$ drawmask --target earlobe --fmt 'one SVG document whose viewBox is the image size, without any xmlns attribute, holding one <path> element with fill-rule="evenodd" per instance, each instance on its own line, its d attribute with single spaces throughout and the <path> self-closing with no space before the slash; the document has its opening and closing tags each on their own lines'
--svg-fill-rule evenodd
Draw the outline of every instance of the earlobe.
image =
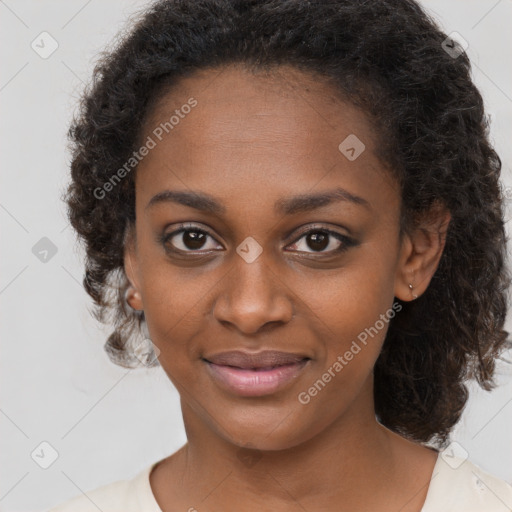
<svg viewBox="0 0 512 512">
<path fill-rule="evenodd" d="M 128 236 L 125 243 L 124 262 L 124 270 L 130 284 L 125 293 L 125 300 L 129 306 L 136 310 L 142 310 L 144 309 L 141 295 L 139 289 L 139 284 L 136 271 L 136 265 L 131 261 L 135 259 L 134 252 L 134 246 L 132 237 Z"/>
<path fill-rule="evenodd" d="M 395 287 L 395 296 L 401 300 L 406 301 L 414 300 L 424 293 L 438 267 L 445 245 L 447 231 L 451 216 L 446 207 L 436 203 L 431 209 L 417 228 L 411 233 L 404 236 L 404 240 L 402 244 L 399 265 L 396 276 Z"/>
<path fill-rule="evenodd" d="M 417 297 L 419 296 L 415 293 L 414 292 L 414 288 L 412 283 L 408 283 L 410 284 L 408 285 L 413 299 L 419 298 Z"/>
<path fill-rule="evenodd" d="M 412 293 L 414 290 L 413 280 L 413 276 L 407 274 L 407 268 L 411 266 L 410 262 L 414 249 L 412 241 L 408 234 L 404 233 L 400 251 L 400 256 L 395 281 L 395 287 L 394 296 L 403 301 L 407 301 L 414 300 Z M 417 296 L 417 292 L 414 292 Z"/>
<path fill-rule="evenodd" d="M 125 296 L 125 300 L 128 305 L 133 309 L 142 311 L 144 309 L 142 304 L 142 300 L 140 294 L 134 287 L 130 285 L 126 291 Z"/>
</svg>

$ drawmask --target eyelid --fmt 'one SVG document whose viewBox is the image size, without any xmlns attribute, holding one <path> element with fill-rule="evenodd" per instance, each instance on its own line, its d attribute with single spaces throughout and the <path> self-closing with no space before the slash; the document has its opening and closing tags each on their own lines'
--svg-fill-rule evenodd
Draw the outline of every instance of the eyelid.
<svg viewBox="0 0 512 512">
<path fill-rule="evenodd" d="M 164 245 L 175 236 L 187 231 L 196 231 L 204 233 L 218 244 L 222 245 L 213 234 L 210 233 L 209 229 L 206 229 L 200 226 L 200 224 L 190 223 L 179 223 L 171 232 L 167 233 L 164 232 L 162 235 L 158 237 L 160 243 Z M 212 251 L 212 250 L 205 251 L 200 249 L 196 250 L 184 251 L 175 247 L 171 250 L 178 253 L 199 254 L 204 253 Z"/>
<path fill-rule="evenodd" d="M 303 227 L 299 228 L 298 238 L 300 238 L 304 235 L 309 233 L 313 231 L 324 231 L 333 234 L 337 234 L 341 236 L 345 236 L 349 239 L 349 235 L 344 235 L 333 229 L 324 225 L 317 223 L 308 224 Z"/>
<path fill-rule="evenodd" d="M 322 255 L 329 255 L 338 254 L 343 252 L 351 247 L 358 245 L 358 242 L 351 236 L 347 235 L 328 227 L 318 224 L 311 225 L 308 225 L 296 235 L 293 241 L 287 245 L 292 245 L 298 243 L 305 236 L 311 233 L 320 232 L 326 233 L 331 237 L 335 239 L 342 244 L 339 248 L 324 252 L 306 251 L 296 251 L 300 253 L 318 255 L 319 257 Z"/>
<path fill-rule="evenodd" d="M 308 224 L 300 228 L 298 233 L 286 246 L 291 245 L 296 243 L 307 234 L 318 231 L 322 231 L 335 238 L 344 244 L 345 248 L 356 243 L 352 237 L 341 233 L 318 223 Z M 189 230 L 191 231 L 195 230 L 204 233 L 220 245 L 223 245 L 217 239 L 209 230 L 202 227 L 200 223 L 195 223 L 185 222 L 177 225 L 175 229 L 169 233 L 164 233 L 158 240 L 165 245 L 166 241 L 179 234 Z M 173 251 L 180 253 L 196 254 L 209 253 L 213 251 L 218 251 L 218 249 L 202 250 L 201 249 L 185 251 L 174 247 Z M 331 254 L 339 251 L 339 249 L 325 252 L 313 252 L 305 254 Z M 303 251 L 297 251 L 302 253 Z"/>
</svg>

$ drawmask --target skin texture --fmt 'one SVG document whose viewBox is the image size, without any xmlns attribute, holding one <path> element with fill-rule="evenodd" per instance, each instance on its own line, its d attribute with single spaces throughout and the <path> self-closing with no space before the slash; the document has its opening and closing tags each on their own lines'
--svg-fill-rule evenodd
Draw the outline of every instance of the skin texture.
<svg viewBox="0 0 512 512">
<path fill-rule="evenodd" d="M 405 301 L 414 299 L 408 283 L 418 297 L 427 287 L 439 263 L 450 215 L 441 208 L 414 232 L 399 238 L 400 188 L 374 153 L 378 140 L 371 123 L 359 110 L 338 98 L 329 85 L 286 66 L 272 73 L 255 75 L 239 66 L 201 71 L 183 80 L 156 106 L 143 131 L 144 139 L 192 96 L 199 103 L 138 165 L 136 177 L 136 227 L 125 248 L 125 270 L 133 287 L 127 300 L 134 309 L 144 310 L 151 339 L 159 350 L 160 364 L 179 391 L 188 443 L 178 452 L 160 462 L 151 474 L 151 487 L 163 512 L 194 507 L 200 510 L 254 510 L 420 511 L 425 498 L 437 453 L 402 438 L 375 421 L 372 370 L 385 337 L 387 324 L 307 405 L 298 402 L 298 393 L 306 391 L 351 345 L 354 340 L 391 308 L 395 297 Z M 275 394 L 262 397 L 240 397 L 223 390 L 212 381 L 201 358 L 209 354 L 236 349 L 255 351 L 270 349 L 305 354 L 312 359 L 296 379 Z M 291 196 L 328 191 L 339 187 L 365 199 L 369 207 L 344 200 L 306 212 L 285 215 L 274 212 L 274 202 Z M 146 207 L 153 196 L 165 190 L 203 192 L 215 197 L 226 208 L 223 214 L 206 213 L 170 201 Z M 194 250 L 203 256 L 172 255 L 158 239 L 176 230 L 183 221 L 211 235 Z M 330 229 L 355 241 L 340 254 L 333 251 L 344 244 L 331 235 L 327 249 L 316 250 L 304 234 L 316 228 Z M 337 147 L 351 133 L 366 145 L 358 159 L 350 162 Z M 264 250 L 252 264 L 240 257 L 235 250 L 250 235 Z M 180 233 L 164 244 L 191 252 Z"/>
</svg>

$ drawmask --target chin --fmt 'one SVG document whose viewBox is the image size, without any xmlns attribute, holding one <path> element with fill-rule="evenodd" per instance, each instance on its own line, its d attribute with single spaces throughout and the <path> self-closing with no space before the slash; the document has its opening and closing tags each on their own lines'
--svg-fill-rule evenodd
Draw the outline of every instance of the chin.
<svg viewBox="0 0 512 512">
<path fill-rule="evenodd" d="M 303 409 L 289 411 L 281 406 L 265 414 L 259 408 L 250 412 L 237 410 L 233 415 L 227 414 L 222 417 L 215 426 L 217 433 L 227 441 L 237 446 L 241 449 L 245 448 L 262 451 L 277 451 L 289 449 L 308 441 L 326 426 L 301 424 L 307 419 Z"/>
</svg>

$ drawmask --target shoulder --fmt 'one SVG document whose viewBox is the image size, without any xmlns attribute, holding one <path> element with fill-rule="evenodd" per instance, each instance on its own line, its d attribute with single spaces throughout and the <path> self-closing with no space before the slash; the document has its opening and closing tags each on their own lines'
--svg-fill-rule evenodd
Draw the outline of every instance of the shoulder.
<svg viewBox="0 0 512 512">
<path fill-rule="evenodd" d="M 512 486 L 503 480 L 485 471 L 468 459 L 465 459 L 445 451 L 440 453 L 433 471 L 427 497 L 422 512 L 512 512 Z"/>
<path fill-rule="evenodd" d="M 149 482 L 149 475 L 155 463 L 136 474 L 132 479 L 120 480 L 114 482 L 83 493 L 49 510 L 48 512 L 98 512 L 98 510 L 105 512 L 161 512 L 153 496 Z"/>
</svg>

